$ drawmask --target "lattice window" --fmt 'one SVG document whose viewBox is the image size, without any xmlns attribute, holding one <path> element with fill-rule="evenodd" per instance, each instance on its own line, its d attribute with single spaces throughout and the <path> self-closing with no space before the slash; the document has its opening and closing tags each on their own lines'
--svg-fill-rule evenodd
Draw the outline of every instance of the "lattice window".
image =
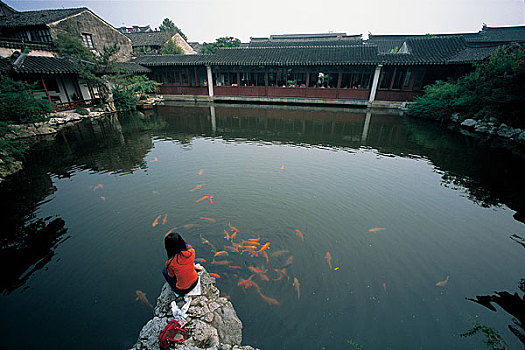
<svg viewBox="0 0 525 350">
<path fill-rule="evenodd" d="M 82 38 L 82 41 L 85 47 L 92 49 L 96 48 L 94 46 L 92 35 L 92 34 L 83 33 L 81 34 Z"/>
</svg>

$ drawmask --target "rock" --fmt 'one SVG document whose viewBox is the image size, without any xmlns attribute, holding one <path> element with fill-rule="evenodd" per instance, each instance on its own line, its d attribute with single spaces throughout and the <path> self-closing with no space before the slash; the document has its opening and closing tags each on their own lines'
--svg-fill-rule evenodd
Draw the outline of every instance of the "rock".
<svg viewBox="0 0 525 350">
<path fill-rule="evenodd" d="M 215 280 L 204 269 L 200 274 L 202 295 L 193 297 L 188 310 L 187 324 L 183 328 L 188 332 L 188 339 L 182 343 L 175 345 L 175 349 L 240 350 L 255 350 L 249 346 L 241 346 L 242 338 L 242 323 L 237 316 L 232 304 L 227 299 L 220 297 L 220 293 L 215 284 Z M 180 308 L 184 305 L 184 299 L 175 295 L 167 283 L 165 283 L 157 300 L 157 304 L 154 309 L 154 317 L 142 328 L 137 341 L 132 350 L 158 349 L 158 335 L 165 326 L 169 319 L 173 319 L 171 309 L 171 304 L 174 300 Z"/>
<path fill-rule="evenodd" d="M 519 131 L 503 123 L 499 126 L 497 133 L 497 135 L 506 138 L 511 138 L 519 133 Z"/>
<path fill-rule="evenodd" d="M 475 131 L 479 133 L 489 133 L 490 128 L 482 124 L 477 124 L 474 128 Z"/>
<path fill-rule="evenodd" d="M 453 113 L 450 118 L 450 120 L 457 123 L 460 119 L 461 121 L 461 117 L 459 113 Z"/>
<path fill-rule="evenodd" d="M 525 143 L 525 131 L 523 131 L 517 136 L 516 141 L 517 141 L 521 143 Z"/>
<path fill-rule="evenodd" d="M 465 119 L 460 125 L 465 128 L 472 128 L 476 126 L 477 122 L 476 120 L 472 119 Z"/>
</svg>

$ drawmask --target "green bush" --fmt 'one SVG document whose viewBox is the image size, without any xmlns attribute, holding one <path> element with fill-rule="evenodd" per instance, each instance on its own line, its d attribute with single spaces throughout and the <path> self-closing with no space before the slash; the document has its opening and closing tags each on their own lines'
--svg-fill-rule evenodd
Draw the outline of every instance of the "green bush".
<svg viewBox="0 0 525 350">
<path fill-rule="evenodd" d="M 78 108 L 80 109 L 76 109 L 75 112 L 81 115 L 89 115 L 89 111 L 87 109 L 83 108 Z"/>
<path fill-rule="evenodd" d="M 113 94 L 114 103 L 117 110 L 122 111 L 127 111 L 136 110 L 136 106 L 138 101 L 138 98 L 133 90 L 129 89 L 125 89 L 116 87 L 112 90 Z"/>
<path fill-rule="evenodd" d="M 37 87 L 33 85 L 27 85 L 23 82 L 14 80 L 4 76 L 0 76 L 0 121 L 10 121 L 18 123 L 38 122 L 46 119 L 46 115 L 53 111 L 48 100 L 37 99 L 33 97 L 31 89 L 35 89 Z"/>
<path fill-rule="evenodd" d="M 27 144 L 20 141 L 21 140 L 15 140 L 5 139 L 2 137 L 10 132 L 9 126 L 7 122 L 0 121 L 0 159 L 6 160 L 8 158 L 13 158 L 17 160 L 22 160 L 28 148 Z"/>
<path fill-rule="evenodd" d="M 516 127 L 525 127 L 525 119 L 523 113 L 525 106 L 525 53 L 520 49 L 513 49 L 499 48 L 487 61 L 475 65 L 475 71 L 454 81 L 445 82 L 439 81 L 432 85 L 425 87 L 425 94 L 410 105 L 408 113 L 414 116 L 442 120 L 449 119 L 452 114 L 456 112 L 465 118 L 484 119 L 495 118 L 500 121 Z"/>
</svg>

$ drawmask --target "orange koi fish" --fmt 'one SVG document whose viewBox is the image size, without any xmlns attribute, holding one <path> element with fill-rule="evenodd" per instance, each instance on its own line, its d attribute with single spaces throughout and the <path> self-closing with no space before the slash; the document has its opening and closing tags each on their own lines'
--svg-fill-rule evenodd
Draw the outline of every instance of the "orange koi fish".
<svg viewBox="0 0 525 350">
<path fill-rule="evenodd" d="M 280 170 L 284 170 L 284 166 L 283 164 L 280 168 Z"/>
<path fill-rule="evenodd" d="M 260 240 L 260 237 L 258 238 L 254 239 L 256 238 L 251 238 L 246 241 L 257 242 Z"/>
<path fill-rule="evenodd" d="M 200 188 L 202 188 L 202 184 L 200 184 L 194 187 L 194 188 L 190 190 L 192 192 Z"/>
<path fill-rule="evenodd" d="M 383 230 L 385 230 L 385 228 L 379 228 L 375 227 L 377 228 L 372 228 L 367 231 L 371 232 L 375 232 Z"/>
<path fill-rule="evenodd" d="M 216 257 L 221 255 L 225 255 L 228 256 L 229 254 L 225 251 L 220 251 L 216 253 L 215 252 L 214 257 Z"/>
<path fill-rule="evenodd" d="M 287 250 L 280 250 L 278 251 L 277 251 L 271 254 L 272 257 L 277 257 L 283 254 L 288 253 L 290 252 Z"/>
<path fill-rule="evenodd" d="M 158 225 L 158 222 L 161 217 L 161 215 L 159 215 L 159 217 L 158 215 L 152 224 L 152 227 L 156 227 L 154 226 Z"/>
<path fill-rule="evenodd" d="M 269 304 L 274 305 L 280 305 L 280 304 L 276 299 L 266 296 L 258 289 L 258 292 L 262 299 Z"/>
<path fill-rule="evenodd" d="M 260 269 L 252 266 L 248 266 L 248 270 L 249 269 L 254 272 L 257 273 L 267 273 L 267 270 Z"/>
<path fill-rule="evenodd" d="M 198 171 L 198 175 L 202 175 L 203 173 L 203 169 L 201 169 Z"/>
<path fill-rule="evenodd" d="M 210 263 L 218 265 L 229 265 L 233 262 L 231 261 L 226 260 L 218 261 L 214 260 Z"/>
<path fill-rule="evenodd" d="M 252 274 L 249 278 L 245 280 L 241 279 L 240 280 L 237 285 L 240 286 L 244 284 L 245 286 L 248 283 L 250 283 L 255 275 Z M 245 288 L 247 288 L 246 286 Z"/>
<path fill-rule="evenodd" d="M 228 240 L 230 240 L 230 236 L 228 231 L 224 230 L 225 236 L 224 238 Z"/>
<path fill-rule="evenodd" d="M 255 252 L 259 253 L 263 251 L 269 247 L 270 243 L 271 242 L 269 242 L 265 243 L 258 251 Z"/>
<path fill-rule="evenodd" d="M 231 246 L 224 246 L 224 248 L 230 250 L 232 252 L 238 252 L 240 251 L 236 248 Z"/>
<path fill-rule="evenodd" d="M 298 229 L 295 230 L 297 235 L 300 237 L 303 242 L 304 240 L 304 236 L 302 232 Z"/>
<path fill-rule="evenodd" d="M 287 260 L 285 264 L 285 266 L 287 266 L 293 263 L 293 258 L 294 260 L 293 256 L 290 256 Z"/>
<path fill-rule="evenodd" d="M 201 235 L 200 234 L 201 241 L 204 245 L 205 244 L 209 245 L 212 251 L 212 252 L 216 252 L 217 251 L 214 245 L 211 243 Z"/>
<path fill-rule="evenodd" d="M 202 258 L 196 258 L 195 261 L 200 262 L 206 262 L 206 260 Z"/>
<path fill-rule="evenodd" d="M 167 216 L 169 215 L 166 214 L 163 219 L 162 224 L 165 224 L 167 219 Z"/>
<path fill-rule="evenodd" d="M 251 245 L 241 245 L 240 248 L 244 248 L 253 250 L 258 248 L 257 246 Z"/>
<path fill-rule="evenodd" d="M 229 223 L 228 225 L 231 230 L 234 231 L 238 232 L 239 230 L 235 227 L 233 226 Z"/>
<path fill-rule="evenodd" d="M 267 252 L 266 251 L 262 251 L 262 253 L 265 257 L 267 264 L 269 262 L 269 258 Z"/>
<path fill-rule="evenodd" d="M 216 220 L 212 218 L 202 217 L 199 218 L 202 220 L 204 220 L 214 223 L 216 222 Z"/>
<path fill-rule="evenodd" d="M 93 187 L 93 191 L 95 191 L 100 188 L 101 189 L 103 189 L 103 185 L 101 184 L 99 184 Z"/>
<path fill-rule="evenodd" d="M 326 252 L 326 256 L 325 257 L 327 261 L 330 268 L 330 270 L 332 270 L 331 257 L 330 253 L 328 252 Z"/>
<path fill-rule="evenodd" d="M 100 199 L 104 201 L 107 199 L 103 196 L 101 196 Z"/>
<path fill-rule="evenodd" d="M 158 158 L 156 157 L 151 161 L 149 162 L 157 162 L 158 160 Z"/>
<path fill-rule="evenodd" d="M 236 266 L 232 265 L 227 267 L 230 267 L 228 268 L 235 269 L 242 269 L 241 266 Z"/>
<path fill-rule="evenodd" d="M 447 276 L 445 280 L 437 282 L 435 285 L 439 287 L 443 287 L 446 286 L 449 280 L 449 276 Z"/>
<path fill-rule="evenodd" d="M 300 284 L 297 278 L 295 276 L 294 279 L 293 285 L 295 288 L 297 292 L 298 300 L 300 299 Z"/>
<path fill-rule="evenodd" d="M 210 197 L 208 196 L 204 196 L 199 199 L 195 201 L 198 202 L 199 202 L 208 198 Z"/>
<path fill-rule="evenodd" d="M 219 275 L 215 273 L 209 273 L 210 276 L 217 278 L 221 278 L 220 275 Z"/>
<path fill-rule="evenodd" d="M 210 203 L 213 203 L 213 200 L 214 196 L 209 196 L 209 199 Z"/>
<path fill-rule="evenodd" d="M 231 240 L 236 236 L 237 232 L 238 231 L 235 231 L 231 234 L 230 239 Z"/>
<path fill-rule="evenodd" d="M 169 230 L 165 235 L 166 238 L 171 232 L 174 232 L 172 231 L 176 229 L 177 228 L 173 228 Z"/>
<path fill-rule="evenodd" d="M 291 278 L 287 275 L 286 270 L 284 267 L 282 270 L 276 269 L 273 270 L 279 274 L 279 277 L 273 280 L 280 280 L 284 277 L 287 277 L 288 280 Z"/>
<path fill-rule="evenodd" d="M 183 225 L 182 228 L 186 229 L 199 226 L 198 224 L 185 224 L 187 225 Z"/>
<path fill-rule="evenodd" d="M 153 308 L 152 304 L 149 301 L 146 294 L 142 291 L 138 290 L 136 290 L 136 298 L 137 302 L 139 300 L 146 305 L 151 308 Z"/>
<path fill-rule="evenodd" d="M 269 281 L 269 279 L 267 275 L 263 274 L 258 274 L 259 277 L 261 277 L 261 279 L 265 281 Z"/>
<path fill-rule="evenodd" d="M 260 243 L 256 241 L 244 240 L 243 239 L 242 244 L 246 244 L 248 246 L 255 246 L 253 245 L 259 246 L 260 244 Z"/>
</svg>

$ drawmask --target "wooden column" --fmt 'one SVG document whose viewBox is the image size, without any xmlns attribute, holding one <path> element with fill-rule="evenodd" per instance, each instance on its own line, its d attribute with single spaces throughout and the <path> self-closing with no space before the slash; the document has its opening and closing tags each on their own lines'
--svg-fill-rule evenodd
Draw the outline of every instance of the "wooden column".
<svg viewBox="0 0 525 350">
<path fill-rule="evenodd" d="M 43 77 L 41 77 L 41 81 L 43 85 L 45 92 L 50 103 L 52 106 L 52 102 L 46 85 Z"/>
<path fill-rule="evenodd" d="M 195 86 L 199 86 L 199 82 L 198 78 L 197 69 L 195 66 L 194 68 L 195 84 Z"/>
<path fill-rule="evenodd" d="M 208 92 L 210 97 L 213 97 L 214 95 L 213 84 L 213 78 L 211 66 L 206 66 L 207 72 L 207 76 Z"/>
<path fill-rule="evenodd" d="M 307 74 L 306 79 L 306 88 L 310 87 L 309 86 L 310 78 L 310 72 L 308 69 L 306 73 Z"/>
<path fill-rule="evenodd" d="M 269 69 L 265 68 L 265 73 L 264 77 L 265 83 L 265 95 L 267 98 L 268 94 L 268 70 Z"/>
<path fill-rule="evenodd" d="M 380 63 L 375 69 L 372 85 L 369 98 L 369 103 L 373 102 L 375 99 L 376 94 L 378 86 L 380 74 L 381 74 L 382 65 Z"/>
</svg>

